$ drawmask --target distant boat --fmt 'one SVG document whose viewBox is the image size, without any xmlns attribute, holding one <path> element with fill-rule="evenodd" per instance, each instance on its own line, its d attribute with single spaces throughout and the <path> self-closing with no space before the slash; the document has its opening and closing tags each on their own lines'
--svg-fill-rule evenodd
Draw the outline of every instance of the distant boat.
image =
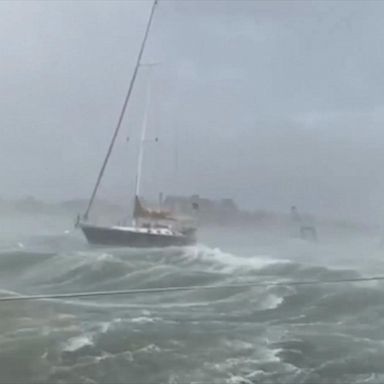
<svg viewBox="0 0 384 384">
<path fill-rule="evenodd" d="M 113 149 L 116 138 L 118 135 L 133 88 L 141 62 L 142 55 L 149 32 L 157 2 L 157 0 L 155 0 L 152 7 L 147 26 L 129 87 L 117 125 L 115 130 L 106 156 L 100 171 L 86 211 L 82 217 L 78 216 L 76 224 L 83 232 L 88 242 L 92 244 L 114 246 L 143 247 L 155 247 L 184 246 L 196 243 L 196 226 L 193 219 L 185 221 L 179 219 L 171 212 L 160 209 L 158 210 L 152 210 L 144 206 L 139 196 L 140 190 L 141 173 L 143 157 L 143 149 L 146 138 L 147 119 L 149 104 L 149 90 L 148 88 L 147 107 L 143 122 L 139 153 L 138 157 L 136 179 L 136 187 L 132 217 L 132 225 L 128 226 L 124 225 L 102 226 L 90 223 L 89 216 L 93 204 L 108 161 Z M 198 207 L 195 202 L 192 207 L 197 211 Z"/>
<path fill-rule="evenodd" d="M 302 217 L 299 213 L 296 206 L 292 206 L 291 209 L 291 218 L 293 225 L 298 227 L 298 235 L 301 239 L 306 240 L 313 241 L 317 241 L 318 238 L 317 233 L 316 227 L 313 225 L 308 223 L 304 223 L 304 221 Z M 296 229 L 295 227 L 295 231 L 296 233 Z"/>
</svg>

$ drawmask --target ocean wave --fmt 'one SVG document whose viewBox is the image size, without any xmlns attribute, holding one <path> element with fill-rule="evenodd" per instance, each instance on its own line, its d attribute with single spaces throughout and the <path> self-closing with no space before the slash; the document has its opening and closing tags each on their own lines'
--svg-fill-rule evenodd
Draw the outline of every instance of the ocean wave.
<svg viewBox="0 0 384 384">
<path fill-rule="evenodd" d="M 63 352 L 74 352 L 79 350 L 85 347 L 93 346 L 94 344 L 92 337 L 85 335 L 81 335 L 79 336 L 73 337 L 66 341 L 63 346 L 62 349 Z"/>
<path fill-rule="evenodd" d="M 185 256 L 197 263 L 210 264 L 214 271 L 220 271 L 226 273 L 232 273 L 247 270 L 245 271 L 254 270 L 260 270 L 271 265 L 289 263 L 289 260 L 279 260 L 273 259 L 266 255 L 260 255 L 249 257 L 244 257 L 224 252 L 218 248 L 211 248 L 201 245 L 200 246 L 192 247 L 186 250 Z"/>
<path fill-rule="evenodd" d="M 48 300 L 33 302 L 4 303 L 2 307 L 0 369 L 13 375 L 18 374 L 9 368 L 19 357 L 23 364 L 25 382 L 107 382 L 126 383 L 128 377 L 137 382 L 167 382 L 258 383 L 266 382 L 307 383 L 344 378 L 347 371 L 366 383 L 375 383 L 380 376 L 384 348 L 381 335 L 383 313 L 382 285 L 375 284 L 336 286 L 266 286 L 213 290 L 197 290 L 157 294 L 99 297 L 79 299 Z M 360 276 L 357 270 L 336 268 L 329 265 L 313 265 L 295 259 L 292 245 L 292 257 L 277 259 L 255 248 L 254 255 L 226 251 L 203 245 L 182 248 L 150 249 L 93 248 L 81 245 L 69 235 L 64 238 L 37 239 L 34 243 L 20 239 L 24 247 L 6 247 L 0 251 L 0 265 L 3 295 L 123 289 L 200 285 L 226 285 L 250 282 L 263 282 L 334 279 Z M 35 374 L 34 365 L 40 368 L 39 374 Z"/>
</svg>

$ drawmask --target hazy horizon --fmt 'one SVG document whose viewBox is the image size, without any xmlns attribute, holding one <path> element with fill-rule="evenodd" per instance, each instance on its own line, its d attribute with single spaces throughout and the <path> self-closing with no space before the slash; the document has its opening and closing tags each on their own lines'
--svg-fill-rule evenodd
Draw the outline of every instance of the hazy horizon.
<svg viewBox="0 0 384 384">
<path fill-rule="evenodd" d="M 380 128 L 384 118 L 384 100 L 380 72 L 384 59 L 380 44 L 383 27 L 384 2 L 256 1 L 170 1 L 160 0 L 144 59 L 145 63 L 160 62 L 152 74 L 152 97 L 149 134 L 159 136 L 159 143 L 147 149 L 144 167 L 143 194 L 152 197 L 161 191 L 167 194 L 200 194 L 209 198 L 232 197 L 244 208 L 288 211 L 292 203 L 311 213 L 382 223 L 384 215 L 384 173 L 380 170 L 384 159 L 384 131 Z M 89 197 L 115 125 L 132 71 L 151 3 L 141 1 L 119 2 L 5 2 L 0 2 L 1 34 L 0 70 L 2 105 L 1 122 L 3 135 L 0 159 L 3 184 L 1 195 L 8 197 L 31 195 L 47 201 Z M 142 69 L 128 112 L 101 190 L 101 197 L 115 199 L 132 194 L 136 162 L 137 142 L 141 123 L 148 70 Z"/>
</svg>

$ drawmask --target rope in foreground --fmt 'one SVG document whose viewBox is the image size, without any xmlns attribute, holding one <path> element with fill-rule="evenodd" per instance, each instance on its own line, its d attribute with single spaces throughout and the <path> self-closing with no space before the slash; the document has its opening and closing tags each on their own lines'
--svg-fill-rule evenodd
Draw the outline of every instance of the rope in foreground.
<svg viewBox="0 0 384 384">
<path fill-rule="evenodd" d="M 260 287 L 289 286 L 299 286 L 320 285 L 367 282 L 380 281 L 384 281 L 384 276 L 372 276 L 370 277 L 361 277 L 340 279 L 328 280 L 306 280 L 300 281 L 254 282 L 224 285 L 204 285 L 152 288 L 133 289 L 121 290 L 96 291 L 65 293 L 29 295 L 9 296 L 0 296 L 0 302 L 31 301 L 35 300 L 50 299 L 86 298 L 91 297 L 116 296 L 145 294 L 178 292 L 185 291 L 209 290 L 245 288 Z"/>
</svg>

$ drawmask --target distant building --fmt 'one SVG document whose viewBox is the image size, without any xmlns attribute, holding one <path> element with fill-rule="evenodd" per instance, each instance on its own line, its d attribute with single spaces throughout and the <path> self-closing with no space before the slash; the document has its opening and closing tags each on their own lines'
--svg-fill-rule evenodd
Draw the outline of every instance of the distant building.
<svg viewBox="0 0 384 384">
<path fill-rule="evenodd" d="M 235 217 L 239 211 L 237 205 L 232 199 L 212 200 L 207 198 L 203 198 L 196 194 L 189 196 L 167 196 L 164 200 L 164 206 L 173 211 L 179 214 L 193 215 L 197 213 L 198 216 L 203 222 L 220 224 L 235 219 Z"/>
<path fill-rule="evenodd" d="M 190 214 L 193 210 L 194 205 L 200 208 L 200 199 L 195 195 L 190 197 L 170 195 L 165 197 L 163 201 L 163 206 L 177 213 L 179 213 Z"/>
</svg>

